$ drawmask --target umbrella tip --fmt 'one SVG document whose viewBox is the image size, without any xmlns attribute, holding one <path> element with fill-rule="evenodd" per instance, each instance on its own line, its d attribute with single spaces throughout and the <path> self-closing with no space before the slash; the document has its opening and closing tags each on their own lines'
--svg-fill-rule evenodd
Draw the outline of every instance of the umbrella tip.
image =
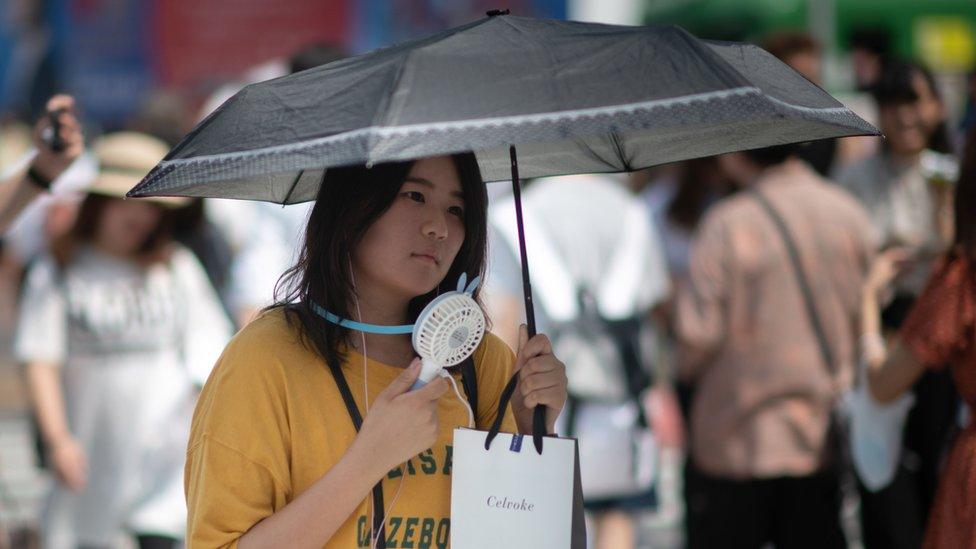
<svg viewBox="0 0 976 549">
<path fill-rule="evenodd" d="M 491 10 L 487 12 L 486 13 L 488 17 L 493 17 L 503 15 L 509 15 L 511 10 L 507 9 L 502 10 L 494 9 L 496 10 Z"/>
</svg>

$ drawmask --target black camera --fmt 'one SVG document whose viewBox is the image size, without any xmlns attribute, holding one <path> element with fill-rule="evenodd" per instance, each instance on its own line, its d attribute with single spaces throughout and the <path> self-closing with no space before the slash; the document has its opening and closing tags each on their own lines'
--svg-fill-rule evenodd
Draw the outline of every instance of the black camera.
<svg viewBox="0 0 976 549">
<path fill-rule="evenodd" d="M 61 123 L 59 119 L 61 115 L 66 109 L 58 109 L 53 111 L 49 111 L 46 115 L 49 121 L 49 125 L 41 131 L 41 137 L 42 140 L 48 148 L 57 153 L 64 151 L 66 147 L 66 143 L 60 135 Z"/>
</svg>

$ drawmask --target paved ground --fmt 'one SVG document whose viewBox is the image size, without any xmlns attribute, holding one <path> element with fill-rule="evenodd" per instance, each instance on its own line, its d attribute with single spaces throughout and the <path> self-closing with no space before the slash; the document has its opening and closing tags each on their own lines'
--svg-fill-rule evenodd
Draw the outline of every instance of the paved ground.
<svg viewBox="0 0 976 549">
<path fill-rule="evenodd" d="M 683 458 L 680 454 L 666 454 L 662 457 L 659 474 L 659 505 L 656 511 L 643 517 L 640 522 L 638 545 L 641 549 L 678 549 L 684 547 L 683 520 L 683 510 L 681 465 Z"/>
<path fill-rule="evenodd" d="M 38 517 L 43 496 L 49 481 L 47 475 L 37 468 L 30 425 L 21 409 L 11 406 L 18 400 L 11 397 L 9 367 L 3 367 L 4 371 L 0 375 L 0 392 L 3 396 L 0 406 L 0 531 L 10 531 L 35 525 Z"/>
<path fill-rule="evenodd" d="M 28 403 L 22 372 L 12 360 L 11 347 L 14 323 L 15 297 L 13 280 L 19 275 L 7 262 L 0 259 L 0 547 L 4 547 L 5 539 L 3 533 L 26 527 L 36 527 L 42 501 L 50 479 L 37 465 L 32 430 L 26 414 Z"/>
</svg>

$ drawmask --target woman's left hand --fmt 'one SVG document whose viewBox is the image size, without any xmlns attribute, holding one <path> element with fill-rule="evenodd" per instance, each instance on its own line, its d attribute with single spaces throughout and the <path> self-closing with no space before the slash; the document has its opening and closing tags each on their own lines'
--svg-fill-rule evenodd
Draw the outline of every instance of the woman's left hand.
<svg viewBox="0 0 976 549">
<path fill-rule="evenodd" d="M 553 433 L 556 419 L 566 402 L 568 382 L 565 365 L 552 354 L 552 344 L 546 335 L 538 334 L 529 340 L 526 326 L 522 324 L 519 329 L 519 346 L 514 368 L 519 377 L 518 384 L 512 398 L 512 407 L 519 430 L 523 434 L 532 433 L 533 411 L 538 404 L 546 407 L 546 425 L 547 433 Z"/>
</svg>

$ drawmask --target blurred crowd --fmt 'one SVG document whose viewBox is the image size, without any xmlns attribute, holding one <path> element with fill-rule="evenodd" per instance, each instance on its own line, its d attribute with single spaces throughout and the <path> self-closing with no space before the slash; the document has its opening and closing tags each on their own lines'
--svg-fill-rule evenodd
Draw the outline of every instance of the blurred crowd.
<svg viewBox="0 0 976 549">
<path fill-rule="evenodd" d="M 962 121 L 951 120 L 936 78 L 921 64 L 884 55 L 865 44 L 856 51 L 854 67 L 861 113 L 876 124 L 886 138 L 846 138 L 697 159 L 621 176 L 583 176 L 531 183 L 524 194 L 527 244 L 532 254 L 537 311 L 570 375 L 570 396 L 561 431 L 580 438 L 582 478 L 596 548 L 631 547 L 641 543 L 640 511 L 661 510 L 663 478 L 644 475 L 643 466 L 673 451 L 683 456 L 683 543 L 689 548 L 728 547 L 962 547 L 972 543 L 973 519 L 965 492 L 972 489 L 965 467 L 975 458 L 964 450 L 973 388 L 959 373 L 975 366 L 960 356 L 975 343 L 970 313 L 948 308 L 935 293 L 951 291 L 962 308 L 974 300 L 972 271 L 961 288 L 943 279 L 967 252 L 966 219 L 972 216 L 969 163 L 975 161 L 968 111 Z M 502 333 L 520 317 L 520 286 L 510 200 L 492 205 L 498 236 L 493 243 L 490 282 L 492 317 Z M 821 46 L 807 34 L 784 33 L 769 37 L 763 47 L 815 83 L 821 82 Z M 949 324 L 956 340 L 943 342 Z M 640 207 L 644 221 L 627 215 Z M 656 449 L 646 451 L 646 434 Z"/>
<path fill-rule="evenodd" d="M 886 137 L 828 140 L 681 162 L 629 174 L 577 176 L 528 182 L 523 196 L 539 332 L 548 333 L 570 376 L 570 398 L 557 430 L 580 439 L 582 477 L 594 548 L 638 547 L 641 518 L 659 511 L 669 498 L 662 475 L 665 465 L 683 457 L 680 518 L 686 547 L 843 547 L 855 541 L 866 547 L 953 547 L 961 528 L 945 505 L 976 505 L 964 495 L 976 478 L 952 462 L 953 443 L 962 443 L 976 391 L 976 363 L 971 362 L 974 280 L 950 268 L 974 251 L 970 223 L 976 162 L 972 100 L 960 120 L 952 120 L 937 81 L 924 66 L 863 48 L 855 58 L 856 80 L 866 113 Z M 177 547 L 184 527 L 183 451 L 195 396 L 228 338 L 272 301 L 278 279 L 296 260 L 309 207 L 208 199 L 121 200 L 123 195 L 201 118 L 247 82 L 244 74 L 197 109 L 161 92 L 120 132 L 84 132 L 84 106 L 58 95 L 38 121 L 5 120 L 0 128 L 0 193 L 14 193 L 0 219 L 6 228 L 0 260 L 0 286 L 37 437 L 38 464 L 55 478 L 38 524 L 49 547 L 113 546 L 124 528 L 140 547 Z M 492 222 L 486 300 L 494 331 L 514 348 L 524 312 L 513 202 L 504 185 L 490 186 Z M 895 419 L 896 446 L 882 480 L 851 444 L 851 426 L 840 406 L 856 388 L 867 391 L 872 405 Z M 821 46 L 803 33 L 771 35 L 763 47 L 815 83 L 820 82 Z M 304 70 L 342 57 L 340 49 L 322 44 L 301 52 L 269 73 Z M 53 129 L 65 142 L 57 152 L 44 134 Z M 902 352 L 914 357 L 915 370 L 898 369 Z M 933 287 L 958 289 L 955 297 L 931 296 Z M 976 507 L 962 526 L 976 533 Z M 955 486 L 938 488 L 947 474 Z"/>
</svg>

